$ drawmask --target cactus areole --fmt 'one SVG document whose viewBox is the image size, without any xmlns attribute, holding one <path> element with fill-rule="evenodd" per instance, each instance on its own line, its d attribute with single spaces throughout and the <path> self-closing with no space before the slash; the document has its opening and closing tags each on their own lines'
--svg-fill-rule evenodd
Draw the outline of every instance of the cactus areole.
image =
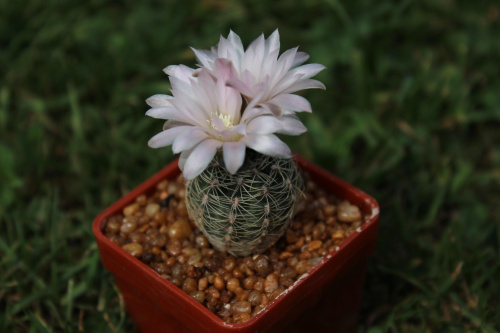
<svg viewBox="0 0 500 333">
<path fill-rule="evenodd" d="M 166 120 L 163 130 L 149 141 L 149 145 L 154 148 L 172 145 L 173 153 L 180 153 L 179 166 L 186 180 L 186 204 L 190 216 L 216 249 L 238 256 L 243 256 L 264 251 L 276 241 L 288 227 L 303 189 L 303 179 L 288 147 L 276 134 L 299 135 L 307 130 L 295 113 L 303 111 L 311 112 L 311 106 L 305 98 L 293 93 L 303 89 L 324 88 L 322 83 L 311 78 L 325 67 L 319 64 L 303 64 L 309 57 L 305 52 L 298 52 L 296 48 L 288 50 L 279 56 L 279 35 L 277 30 L 266 39 L 261 35 L 245 51 L 239 37 L 231 31 L 227 39 L 221 37 L 219 44 L 210 50 L 194 50 L 200 66 L 197 70 L 181 65 L 173 65 L 163 69 L 170 77 L 172 95 L 154 95 L 145 101 L 152 107 L 145 115 Z"/>
</svg>

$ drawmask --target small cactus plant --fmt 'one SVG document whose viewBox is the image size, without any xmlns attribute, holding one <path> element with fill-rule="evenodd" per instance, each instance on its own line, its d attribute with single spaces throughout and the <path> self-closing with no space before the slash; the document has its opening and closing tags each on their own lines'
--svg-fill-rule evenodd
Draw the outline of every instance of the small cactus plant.
<svg viewBox="0 0 500 333">
<path fill-rule="evenodd" d="M 168 66 L 164 70 L 169 76 L 172 87 L 172 95 L 154 95 L 146 101 L 152 108 L 145 115 L 166 120 L 163 131 L 151 138 L 149 145 L 154 148 L 172 145 L 173 153 L 180 153 L 179 166 L 186 180 L 186 206 L 191 217 L 215 248 L 239 256 L 261 252 L 271 245 L 283 234 L 293 214 L 297 199 L 302 194 L 303 180 L 289 148 L 276 134 L 299 135 L 307 130 L 295 113 L 301 111 L 312 112 L 311 107 L 307 99 L 292 93 L 304 89 L 325 87 L 322 83 L 311 78 L 325 67 L 319 64 L 301 65 L 308 59 L 308 55 L 295 49 L 285 51 L 279 58 L 279 36 L 277 30 L 266 39 L 262 35 L 245 50 L 239 37 L 231 31 L 227 39 L 221 37 L 219 44 L 210 51 L 193 49 L 201 67 L 195 70 L 183 65 Z"/>
<path fill-rule="evenodd" d="M 204 233 L 215 248 L 221 251 L 226 251 L 235 256 L 246 256 L 252 253 L 262 252 L 272 245 L 284 232 L 288 226 L 294 211 L 296 201 L 303 190 L 303 179 L 298 168 L 293 159 L 287 159 L 271 157 L 249 150 L 246 154 L 245 162 L 236 174 L 230 174 L 224 166 L 221 156 L 217 155 L 210 164 L 199 176 L 186 182 L 186 202 L 189 214 L 199 229 Z"/>
</svg>

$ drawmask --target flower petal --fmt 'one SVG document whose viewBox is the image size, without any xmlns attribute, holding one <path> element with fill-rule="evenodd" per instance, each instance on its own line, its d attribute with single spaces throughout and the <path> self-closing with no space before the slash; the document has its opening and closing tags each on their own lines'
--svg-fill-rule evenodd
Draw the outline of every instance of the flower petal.
<svg viewBox="0 0 500 333">
<path fill-rule="evenodd" d="M 277 76 L 281 76 L 285 74 L 291 67 L 294 61 L 296 53 L 298 48 L 296 47 L 286 51 L 279 57 L 278 62 L 279 66 L 276 66 L 280 69 Z"/>
<path fill-rule="evenodd" d="M 186 150 L 182 152 L 181 153 L 179 157 L 178 165 L 180 170 L 183 171 L 186 160 L 189 156 L 193 149 L 189 149 L 191 150 Z"/>
<path fill-rule="evenodd" d="M 302 75 L 300 79 L 308 79 L 314 76 L 327 67 L 323 66 L 325 65 L 317 64 L 313 64 L 315 63 L 311 64 L 308 64 L 295 68 L 290 71 L 290 74 L 295 75 L 300 74 L 298 75 Z"/>
<path fill-rule="evenodd" d="M 226 168 L 231 174 L 235 174 L 238 170 L 243 164 L 245 156 L 246 147 L 244 143 L 240 142 L 227 142 L 223 144 L 223 155 L 224 161 Z"/>
<path fill-rule="evenodd" d="M 179 134 L 183 132 L 192 128 L 191 126 L 179 126 L 161 132 L 157 134 L 150 139 L 148 143 L 149 146 L 153 148 L 157 148 L 171 145 Z"/>
<path fill-rule="evenodd" d="M 306 79 L 306 80 L 296 82 L 291 85 L 282 92 L 285 93 L 291 93 L 302 90 L 309 89 L 321 89 L 325 90 L 326 89 L 325 85 L 321 82 L 317 80 L 310 79 Z"/>
<path fill-rule="evenodd" d="M 202 130 L 197 128 L 193 128 L 192 130 L 188 130 L 181 133 L 177 136 L 173 143 L 172 148 L 173 153 L 176 154 L 181 152 L 192 148 L 205 139 L 209 138 L 208 134 Z"/>
<path fill-rule="evenodd" d="M 185 179 L 190 180 L 194 178 L 204 171 L 209 164 L 212 160 L 215 155 L 217 150 L 222 144 L 222 142 L 216 140 L 208 139 L 198 144 L 191 152 L 187 158 L 184 164 L 183 173 Z"/>
<path fill-rule="evenodd" d="M 247 96 L 251 96 L 254 94 L 253 93 L 249 86 L 247 85 L 242 81 L 238 79 L 229 79 L 226 84 L 229 86 L 234 88 L 239 91 L 242 95 Z"/>
<path fill-rule="evenodd" d="M 240 38 L 236 33 L 234 33 L 231 29 L 230 32 L 227 38 L 227 39 L 232 45 L 237 52 L 241 55 L 244 53 L 244 49 Z"/>
<path fill-rule="evenodd" d="M 256 117 L 263 115 L 271 115 L 272 113 L 266 108 L 253 108 L 249 109 L 247 108 L 244 112 L 241 119 L 240 123 L 244 124 L 248 124 L 250 121 Z"/>
<path fill-rule="evenodd" d="M 290 111 L 301 111 L 312 112 L 311 106 L 308 100 L 301 96 L 292 94 L 280 94 L 273 98 L 268 103 L 274 104 L 280 107 L 285 110 Z"/>
<path fill-rule="evenodd" d="M 267 54 L 268 54 L 274 51 L 279 50 L 280 47 L 279 32 L 277 28 L 267 39 L 265 43 Z"/>
<path fill-rule="evenodd" d="M 309 59 L 309 55 L 307 53 L 303 52 L 297 52 L 295 56 L 295 58 L 293 62 L 291 67 L 293 68 L 300 65 Z"/>
<path fill-rule="evenodd" d="M 169 95 L 160 94 L 156 94 L 146 99 L 146 102 L 149 106 L 154 107 L 167 107 L 172 106 L 170 102 L 170 101 L 173 97 Z"/>
<path fill-rule="evenodd" d="M 250 148 L 265 155 L 276 157 L 285 158 L 291 158 L 292 156 L 290 148 L 274 134 L 264 135 L 249 134 L 243 138 L 242 138 L 241 142 L 243 142 Z"/>
<path fill-rule="evenodd" d="M 173 128 L 179 126 L 191 126 L 191 124 L 174 120 L 168 120 L 164 123 L 163 130 L 167 130 L 171 128 Z"/>
<path fill-rule="evenodd" d="M 288 116 L 282 116 L 282 117 L 277 120 L 279 120 L 281 125 L 281 129 L 277 131 L 276 132 L 276 133 L 289 135 L 299 135 L 307 131 L 307 129 L 301 121 L 295 115 L 292 115 Z"/>
<path fill-rule="evenodd" d="M 247 126 L 247 134 L 271 134 L 276 132 L 282 129 L 282 125 L 280 121 L 276 117 L 272 116 L 259 116 L 250 121 Z"/>
<path fill-rule="evenodd" d="M 179 118 L 180 115 L 177 109 L 173 107 L 153 107 L 146 112 L 146 115 L 157 119 L 175 119 Z"/>
<path fill-rule="evenodd" d="M 184 65 L 170 65 L 163 69 L 164 72 L 171 77 L 175 77 L 185 82 L 189 83 L 190 79 L 194 77 L 193 74 L 195 70 L 191 68 Z"/>
<path fill-rule="evenodd" d="M 276 117 L 281 117 L 283 113 L 283 109 L 280 107 L 274 104 L 270 103 L 263 103 L 259 105 L 264 109 L 268 110 L 271 113 Z"/>
<path fill-rule="evenodd" d="M 191 48 L 194 52 L 196 57 L 202 66 L 209 68 L 207 69 L 212 69 L 212 64 L 215 59 L 216 59 L 216 55 L 212 52 L 205 50 L 199 50 L 192 48 Z"/>
</svg>

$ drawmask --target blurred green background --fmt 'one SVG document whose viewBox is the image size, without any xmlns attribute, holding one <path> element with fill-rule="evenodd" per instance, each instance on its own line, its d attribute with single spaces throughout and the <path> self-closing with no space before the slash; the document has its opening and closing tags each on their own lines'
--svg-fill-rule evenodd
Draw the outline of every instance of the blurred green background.
<svg viewBox="0 0 500 333">
<path fill-rule="evenodd" d="M 279 27 L 282 50 L 297 46 L 311 55 L 310 61 L 328 66 L 318 77 L 328 89 L 303 92 L 313 105 L 314 114 L 300 114 L 310 131 L 298 138 L 285 138 L 292 149 L 374 196 L 381 205 L 380 231 L 377 251 L 370 262 L 359 326 L 359 332 L 496 332 L 500 330 L 500 4 L 493 1 L 424 0 L 378 1 L 306 0 L 257 1 L 217 0 L 112 1 L 102 0 L 73 1 L 0 1 L 0 332 L 134 332 L 112 278 L 102 267 L 91 230 L 92 220 L 100 211 L 173 159 L 170 148 L 155 150 L 147 148 L 147 140 L 160 130 L 163 122 L 145 117 L 147 96 L 170 91 L 168 80 L 161 70 L 169 64 L 196 64 L 190 46 L 207 49 L 233 29 L 247 44 L 263 32 L 267 35 Z"/>
</svg>

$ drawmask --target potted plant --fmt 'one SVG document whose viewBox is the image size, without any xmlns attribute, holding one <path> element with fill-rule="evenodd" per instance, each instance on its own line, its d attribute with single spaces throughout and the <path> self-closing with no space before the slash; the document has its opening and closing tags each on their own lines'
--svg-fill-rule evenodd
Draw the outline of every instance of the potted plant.
<svg viewBox="0 0 500 333">
<path fill-rule="evenodd" d="M 307 130 L 294 113 L 312 110 L 307 100 L 293 93 L 306 88 L 325 88 L 320 82 L 310 79 L 325 67 L 318 64 L 301 65 L 308 59 L 307 54 L 291 49 L 279 56 L 279 36 L 276 30 L 269 38 L 259 37 L 245 51 L 238 36 L 232 32 L 210 51 L 194 50 L 200 65 L 197 71 L 182 65 L 166 67 L 172 86 L 172 95 L 154 95 L 146 101 L 152 108 L 145 114 L 167 120 L 162 131 L 149 141 L 151 147 L 172 146 L 173 151 L 180 154 L 179 160 L 171 164 L 100 214 L 95 220 L 93 227 L 104 266 L 114 275 L 132 318 L 141 331 L 197 332 L 202 331 L 274 332 L 287 327 L 298 332 L 311 328 L 341 331 L 355 331 L 367 258 L 374 248 L 379 207 L 371 197 L 292 153 L 276 134 L 298 135 Z M 159 190 L 159 183 L 167 178 L 178 187 L 180 181 L 185 180 L 185 190 L 176 192 L 178 202 L 167 202 L 175 194 Z M 323 219 L 327 222 L 295 222 L 293 217 L 306 207 L 318 211 L 319 216 L 305 215 L 312 220 Z M 322 197 L 313 202 L 303 196 L 311 189 L 304 185 L 303 172 L 308 175 L 308 184 L 317 184 Z M 156 272 L 146 265 L 152 259 L 166 262 L 157 264 Z M 335 195 L 339 200 L 337 205 L 327 203 L 326 195 Z M 187 220 L 187 214 L 198 229 L 196 236 Z M 356 225 L 342 229 L 339 222 L 351 223 L 355 221 Z M 151 232 L 146 237 L 135 230 L 141 225 L 140 230 Z M 148 256 L 141 242 L 145 239 L 154 240 L 146 244 Z M 167 215 L 170 208 L 171 222 L 166 222 L 162 214 Z M 286 242 L 277 240 L 286 232 Z M 275 249 L 280 243 L 283 249 L 280 253 Z"/>
</svg>

